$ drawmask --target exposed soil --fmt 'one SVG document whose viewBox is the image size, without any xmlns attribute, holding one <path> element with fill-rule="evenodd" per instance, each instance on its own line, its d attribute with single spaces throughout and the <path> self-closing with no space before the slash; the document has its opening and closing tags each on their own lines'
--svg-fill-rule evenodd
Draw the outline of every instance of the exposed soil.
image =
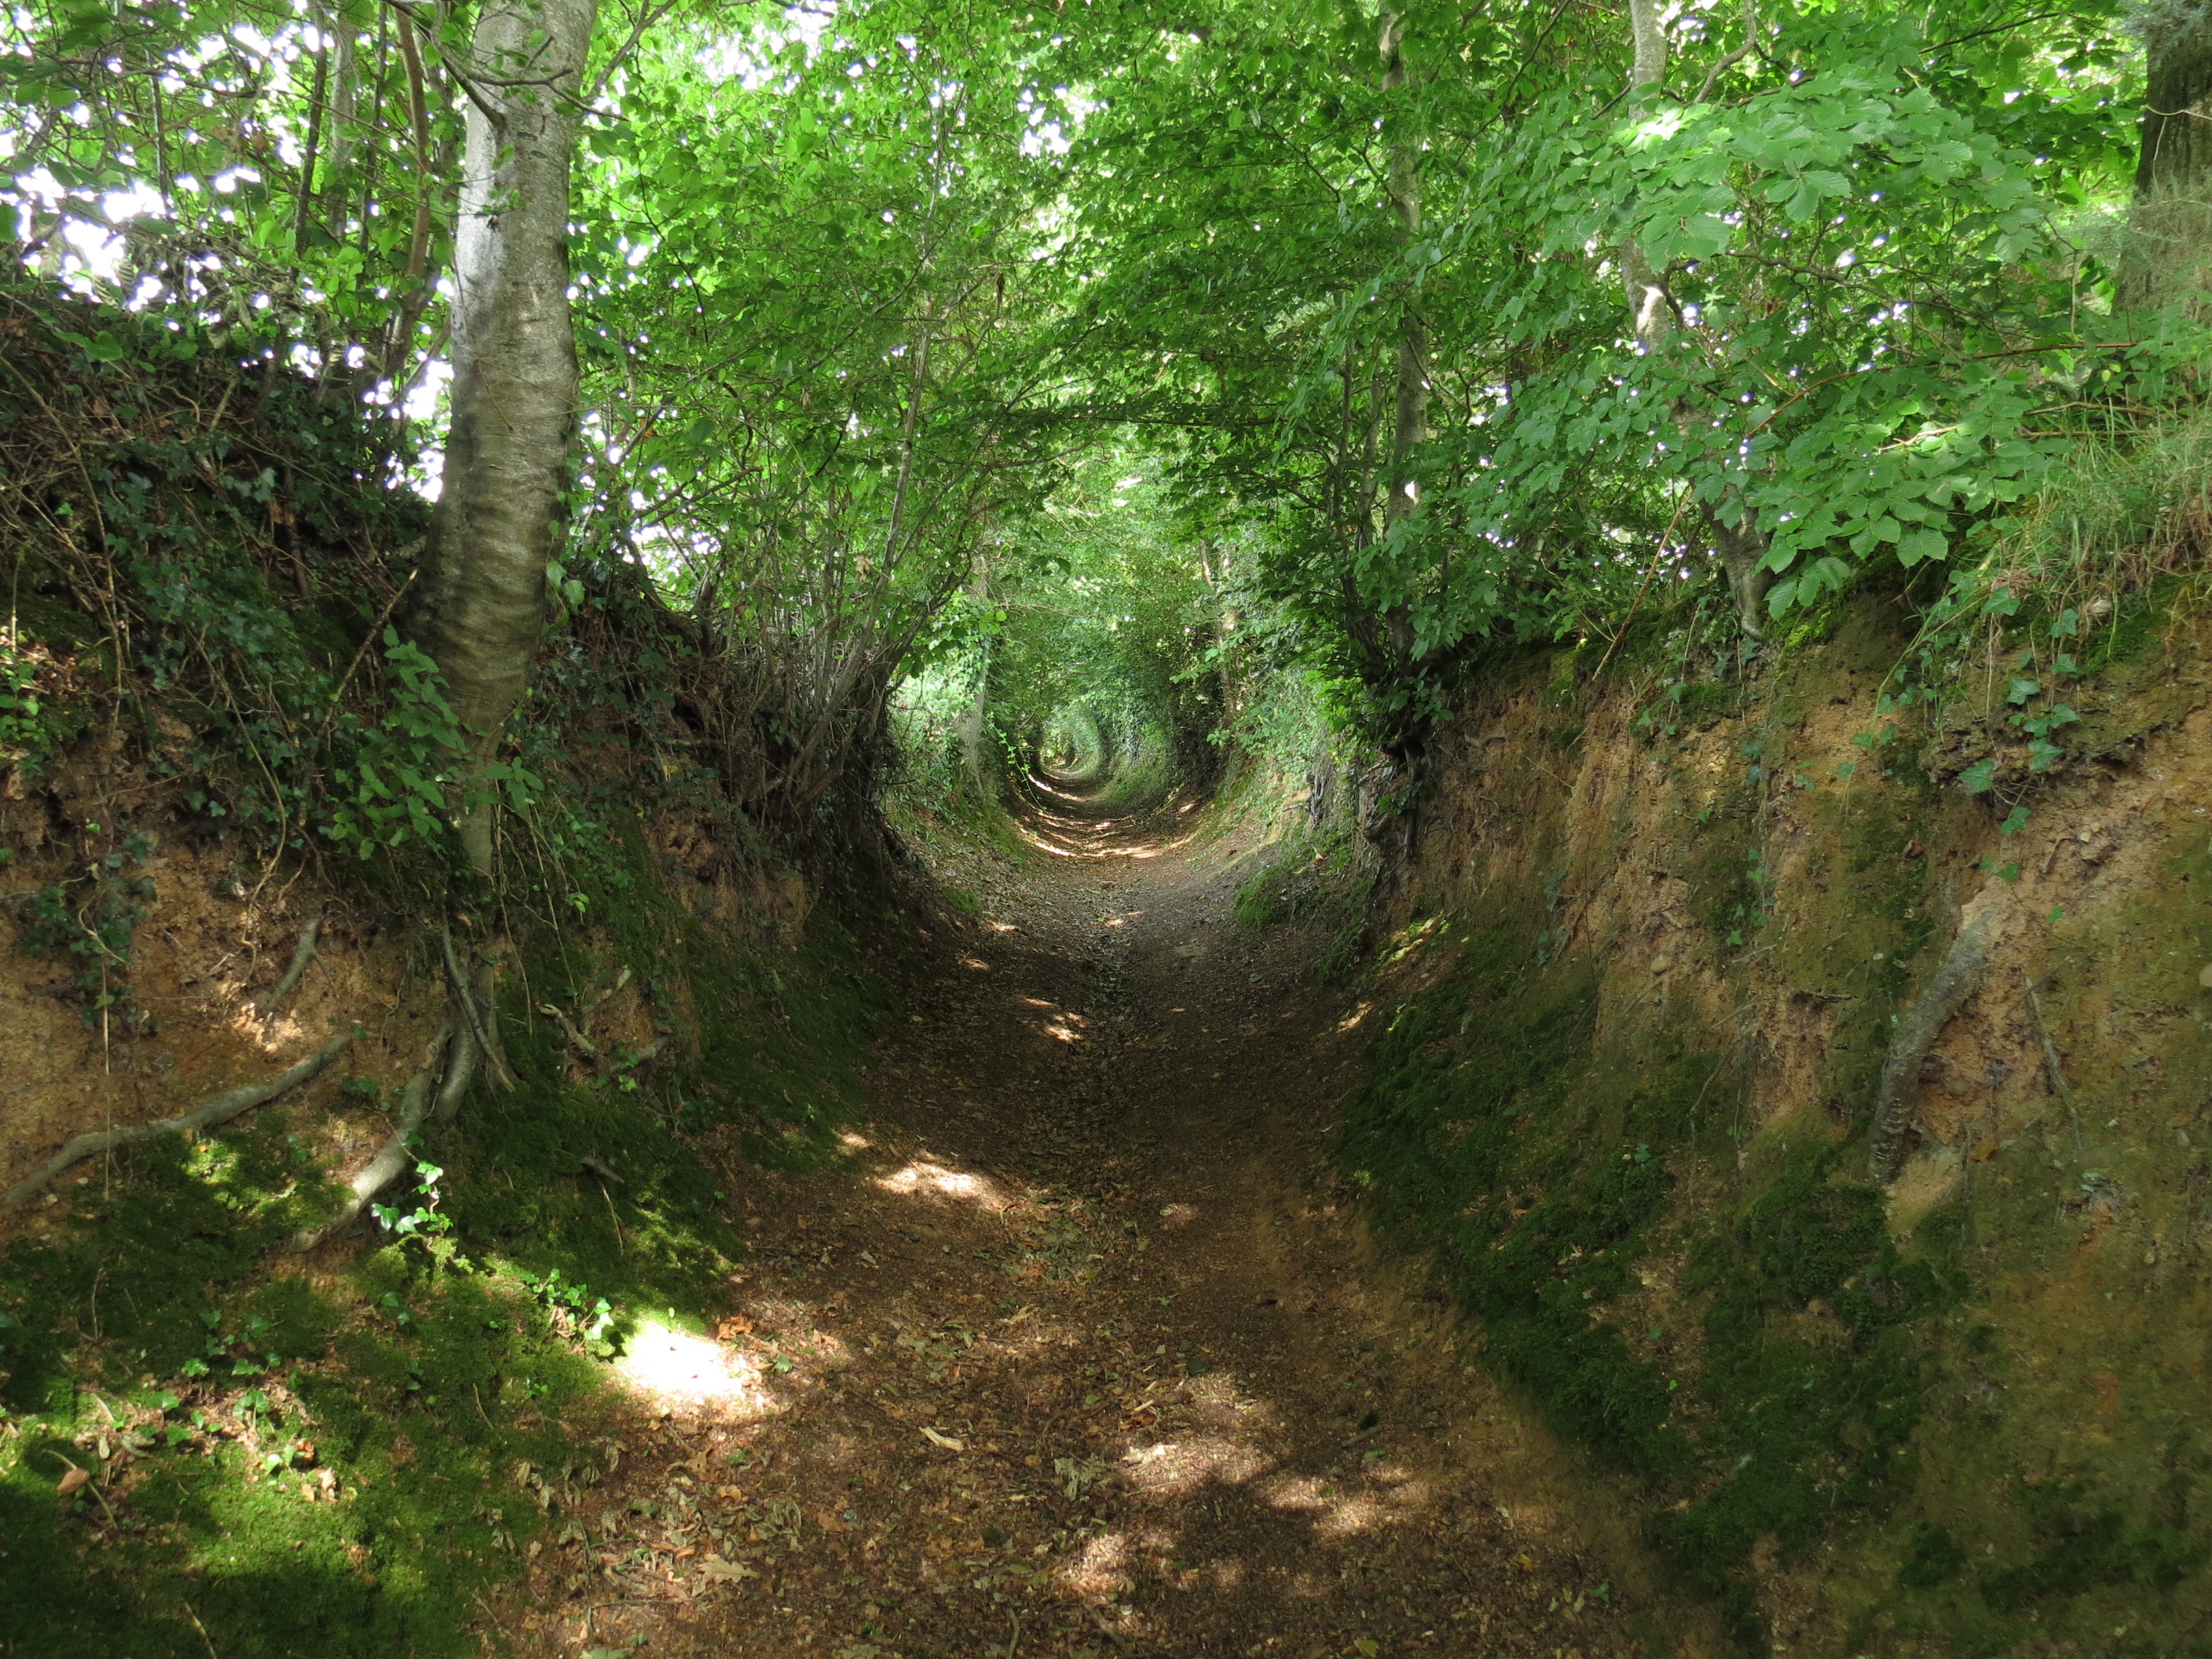
<svg viewBox="0 0 2212 1659">
<path fill-rule="evenodd" d="M 870 1065 L 872 1120 L 854 1128 L 843 1168 L 786 1178 L 729 1167 L 754 1249 L 719 1342 L 647 1329 L 624 1361 L 647 1413 L 591 1452 L 592 1467 L 532 1474 L 562 1523 L 493 1622 L 525 1654 L 607 1650 L 867 1659 L 1063 1655 L 1625 1655 L 1642 1651 L 1632 1548 L 1588 1516 L 1570 1516 L 1556 1454 L 1463 1351 L 1468 1334 L 1397 1268 L 1374 1260 L 1323 1167 L 1328 1124 L 1376 1013 L 1298 979 L 1310 941 L 1237 928 L 1228 915 L 1236 874 L 1193 842 L 1188 816 L 1115 822 L 1073 796 L 1025 825 L 1041 855 L 989 879 L 975 923 L 927 919 L 906 1018 Z"/>
</svg>

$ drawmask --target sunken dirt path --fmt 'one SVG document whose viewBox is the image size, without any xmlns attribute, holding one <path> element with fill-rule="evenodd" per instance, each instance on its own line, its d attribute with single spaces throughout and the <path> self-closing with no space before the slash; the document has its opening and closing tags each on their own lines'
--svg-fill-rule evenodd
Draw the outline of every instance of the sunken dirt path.
<svg viewBox="0 0 2212 1659">
<path fill-rule="evenodd" d="M 753 1249 L 719 1343 L 659 1336 L 639 1343 L 627 1364 L 647 1405 L 635 1423 L 578 1449 L 592 1468 L 547 1472 L 561 1535 L 485 1624 L 489 1644 L 533 1655 L 619 1652 L 876 1659 L 1431 1654 L 1588 1659 L 1644 1652 L 1619 1538 L 1600 1552 L 1567 1512 L 1557 1458 L 1457 1348 L 1468 1336 L 1366 1250 L 1322 1159 L 1331 1108 L 1352 1073 L 1359 1011 L 1297 983 L 1301 940 L 1236 928 L 1227 915 L 1236 874 L 1189 845 L 1181 823 L 1099 819 L 1076 798 L 1026 826 L 1042 856 L 991 879 L 979 924 L 927 923 L 930 961 L 869 1067 L 872 1119 L 853 1132 L 848 1167 L 785 1179 L 731 1171 Z"/>
</svg>

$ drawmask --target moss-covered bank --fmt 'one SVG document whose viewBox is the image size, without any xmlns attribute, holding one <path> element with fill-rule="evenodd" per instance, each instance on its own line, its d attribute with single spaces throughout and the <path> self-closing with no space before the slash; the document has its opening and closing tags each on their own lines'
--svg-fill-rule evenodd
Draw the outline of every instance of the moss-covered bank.
<svg viewBox="0 0 2212 1659">
<path fill-rule="evenodd" d="M 1339 1153 L 1389 1237 L 1426 1254 L 1480 1328 L 1484 1352 L 1633 1504 L 1690 1590 L 1719 1597 L 1731 1641 L 1747 1650 L 1873 1656 L 2163 1656 L 2210 1652 L 2212 1523 L 2203 1513 L 2205 1373 L 2206 1079 L 2212 1076 L 2212 782 L 2204 657 L 2187 628 L 2149 630 L 2075 691 L 2099 738 L 2008 791 L 1987 790 L 1970 712 L 1897 713 L 1875 697 L 1903 647 L 1870 604 L 1838 608 L 1765 671 L 1692 699 L 1655 694 L 1651 673 L 1588 686 L 1572 658 L 1495 665 L 1440 732 L 1407 847 L 1380 901 L 1386 948 L 1372 990 L 1395 1009 L 1343 1126 Z M 1885 1188 L 1868 1175 L 1873 1104 L 1895 1020 L 1936 973 L 1969 902 L 1990 908 L 1995 943 L 1968 995 L 1906 1084 L 1914 1127 L 1902 1176 Z"/>
</svg>

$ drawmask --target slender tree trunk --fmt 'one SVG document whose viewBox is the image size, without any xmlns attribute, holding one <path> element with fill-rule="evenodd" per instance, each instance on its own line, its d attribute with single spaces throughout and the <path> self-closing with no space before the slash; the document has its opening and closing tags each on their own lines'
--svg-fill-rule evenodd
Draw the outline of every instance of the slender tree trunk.
<svg viewBox="0 0 2212 1659">
<path fill-rule="evenodd" d="M 1427 416 L 1431 390 L 1425 367 L 1427 341 L 1425 324 L 1415 304 L 1411 278 L 1406 281 L 1396 356 L 1395 408 L 1385 507 L 1385 530 L 1415 514 L 1419 504 L 1419 486 L 1412 468 L 1413 453 L 1429 436 Z M 1395 112 L 1388 160 L 1388 189 L 1395 221 L 1394 234 L 1401 251 L 1409 249 L 1419 239 L 1423 223 L 1419 170 L 1419 132 L 1401 108 Z M 1382 15 L 1380 45 L 1386 91 L 1402 97 L 1408 78 L 1403 52 L 1403 17 L 1388 10 Z M 1384 627 L 1392 650 L 1403 664 L 1413 660 L 1415 642 L 1409 608 L 1401 603 L 1388 609 Z"/>
<path fill-rule="evenodd" d="M 2123 310 L 2152 310 L 2179 299 L 2200 315 L 2205 313 L 2207 288 L 2212 286 L 2212 9 L 2200 4 L 2140 9 L 2148 60 L 2134 212 L 2120 274 L 2118 299 Z"/>
<path fill-rule="evenodd" d="M 294 242 L 295 258 L 305 254 L 309 226 L 314 218 L 316 172 L 322 135 L 331 55 L 331 46 L 325 19 L 318 12 L 317 21 L 320 39 L 310 96 L 309 121 L 295 205 Z"/>
<path fill-rule="evenodd" d="M 990 635 L 984 636 L 975 682 L 968 708 L 962 714 L 957 728 L 963 769 L 970 781 L 980 786 L 984 779 L 983 744 L 988 713 L 988 697 L 992 655 Z M 979 612 L 988 609 L 989 603 L 988 570 L 984 554 L 978 549 L 968 587 L 969 598 Z"/>
<path fill-rule="evenodd" d="M 331 140 L 327 191 L 322 211 L 335 217 L 332 236 L 343 240 L 349 199 L 347 183 L 358 141 L 358 87 L 356 28 L 342 3 L 334 3 L 329 15 L 331 29 L 335 36 L 335 55 L 332 65 L 330 112 Z"/>
<path fill-rule="evenodd" d="M 567 242 L 571 172 L 580 112 L 575 100 L 594 22 L 594 0 L 489 0 L 476 27 L 453 270 L 451 428 L 413 631 L 445 673 L 453 706 L 471 743 L 477 772 L 493 757 L 503 724 L 526 690 L 545 618 L 547 564 L 556 549 L 556 521 L 569 459 L 580 373 L 569 307 Z M 461 837 L 472 866 L 489 872 L 493 815 L 473 781 L 465 792 Z"/>
<path fill-rule="evenodd" d="M 1720 562 L 1736 607 L 1740 627 L 1753 641 L 1763 639 L 1763 603 L 1772 577 L 1763 563 L 1768 543 L 1748 505 L 1742 505 L 1735 525 L 1726 524 L 1708 503 L 1701 510 L 1710 543 Z M 1662 272 L 1654 270 L 1638 243 L 1632 237 L 1621 246 L 1620 260 L 1624 287 L 1639 349 L 1649 356 L 1664 349 L 1679 325 L 1680 316 Z M 1629 0 L 1634 57 L 1628 85 L 1632 94 L 1662 84 L 1667 72 L 1667 48 L 1659 0 Z M 1688 428 L 1691 411 L 1678 404 L 1674 413 L 1677 426 Z M 1731 485 L 1719 506 L 1741 500 L 1739 492 Z M 1747 10 L 1747 27 L 1753 26 Z"/>
<path fill-rule="evenodd" d="M 1624 285 L 1638 345 L 1646 353 L 1656 352 L 1672 333 L 1676 319 L 1670 295 L 1634 238 L 1626 240 L 1620 252 Z M 1629 0 L 1633 54 L 1629 85 L 1632 94 L 1662 83 L 1667 70 L 1667 46 L 1657 0 Z"/>
</svg>

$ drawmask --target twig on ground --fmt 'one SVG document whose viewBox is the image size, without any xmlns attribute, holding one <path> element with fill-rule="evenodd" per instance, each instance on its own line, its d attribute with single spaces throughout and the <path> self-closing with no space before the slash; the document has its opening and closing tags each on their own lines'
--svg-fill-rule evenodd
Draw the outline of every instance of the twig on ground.
<svg viewBox="0 0 2212 1659">
<path fill-rule="evenodd" d="M 489 954 L 479 964 L 476 990 L 476 1005 L 483 1012 L 483 1029 L 480 1034 L 490 1062 L 498 1075 L 507 1078 L 510 1088 L 516 1083 L 506 1054 L 497 1010 L 497 961 Z"/>
<path fill-rule="evenodd" d="M 315 1076 L 354 1040 L 358 1032 L 349 1030 L 271 1080 L 223 1091 L 187 1115 L 115 1130 L 80 1134 L 68 1141 L 47 1163 L 0 1196 L 0 1210 L 20 1204 L 76 1162 L 90 1155 L 167 1133 L 195 1131 L 219 1125 Z"/>
<path fill-rule="evenodd" d="M 259 1006 L 264 1013 L 275 1012 L 298 986 L 309 963 L 318 957 L 317 944 L 324 918 L 319 911 L 302 929 L 291 962 L 283 976 Z"/>
<path fill-rule="evenodd" d="M 326 732 L 356 672 L 381 635 L 382 629 L 419 572 L 411 569 L 388 599 L 364 637 L 332 695 L 331 710 L 323 721 L 323 730 Z M 413 556 L 423 547 L 424 540 L 420 538 L 391 556 L 395 561 Z"/>
<path fill-rule="evenodd" d="M 1618 652 L 1636 617 L 1646 592 L 1668 549 L 1689 491 L 1686 489 L 1678 496 L 1669 524 L 1659 540 L 1651 560 L 1636 592 L 1628 613 L 1591 678 L 1592 684 L 1601 678 Z"/>
<path fill-rule="evenodd" d="M 119 1522 L 100 1487 L 100 1483 L 92 1474 L 58 1451 L 47 1449 L 46 1455 L 66 1466 L 69 1469 L 84 1477 L 80 1487 L 91 1492 L 106 1514 L 112 1526 L 119 1526 Z"/>
<path fill-rule="evenodd" d="M 609 986 L 596 994 L 579 994 L 578 1004 L 580 1012 L 587 1014 L 619 993 L 630 981 L 632 975 L 630 968 L 625 965 Z"/>
<path fill-rule="evenodd" d="M 1127 1638 L 1114 1627 L 1097 1607 L 1088 1609 L 1098 1630 L 1124 1652 L 1128 1650 L 1129 1644 Z"/>
</svg>

